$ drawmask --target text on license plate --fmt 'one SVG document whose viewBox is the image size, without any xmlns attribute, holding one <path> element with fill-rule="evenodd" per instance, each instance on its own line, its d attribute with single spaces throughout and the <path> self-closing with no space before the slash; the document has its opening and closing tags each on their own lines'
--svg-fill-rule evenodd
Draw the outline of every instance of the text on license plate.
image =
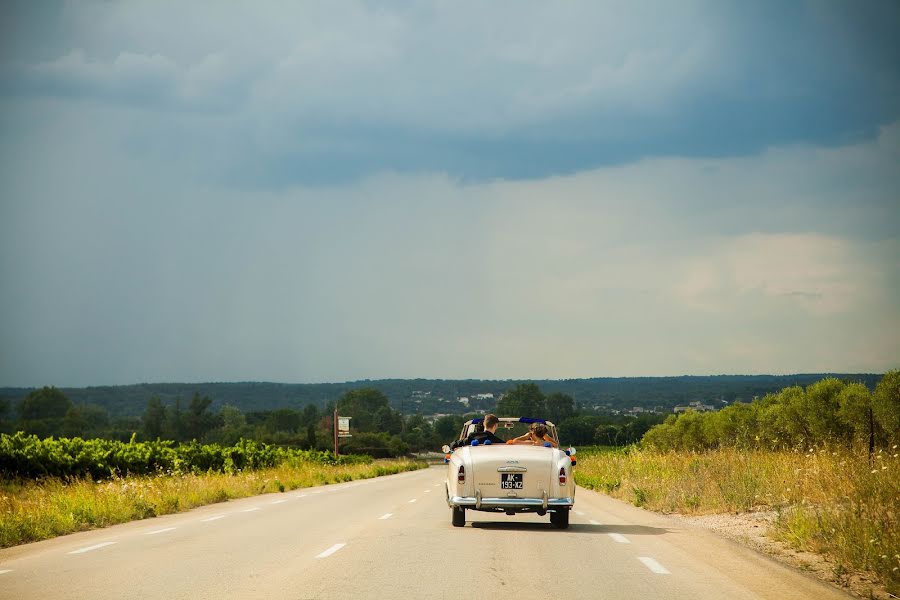
<svg viewBox="0 0 900 600">
<path fill-rule="evenodd" d="M 501 489 L 523 489 L 523 474 L 519 473 L 501 473 L 501 483 L 500 485 Z"/>
</svg>

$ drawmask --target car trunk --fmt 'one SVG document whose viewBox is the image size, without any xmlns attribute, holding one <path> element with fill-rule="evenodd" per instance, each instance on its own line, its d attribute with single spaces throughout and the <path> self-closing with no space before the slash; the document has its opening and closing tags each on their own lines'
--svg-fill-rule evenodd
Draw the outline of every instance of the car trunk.
<svg viewBox="0 0 900 600">
<path fill-rule="evenodd" d="M 545 491 L 549 494 L 551 489 L 552 465 L 556 453 L 551 448 L 521 445 L 506 445 L 502 447 L 472 448 L 474 473 L 472 473 L 475 490 L 481 490 L 481 497 L 542 498 Z M 502 475 L 504 473 L 521 474 L 522 489 L 504 489 L 501 485 Z"/>
</svg>

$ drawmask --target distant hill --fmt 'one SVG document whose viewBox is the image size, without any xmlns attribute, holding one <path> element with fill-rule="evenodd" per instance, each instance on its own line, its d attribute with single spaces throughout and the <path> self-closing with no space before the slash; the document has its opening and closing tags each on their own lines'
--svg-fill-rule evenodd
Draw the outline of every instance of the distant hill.
<svg viewBox="0 0 900 600">
<path fill-rule="evenodd" d="M 605 406 L 612 409 L 639 407 L 647 409 L 659 407 L 668 412 L 676 405 L 698 400 L 708 404 L 722 405 L 736 401 L 747 401 L 792 385 L 807 385 L 828 376 L 862 382 L 872 389 L 881 378 L 880 374 L 832 374 L 819 373 L 787 375 L 728 375 L 706 376 L 597 378 L 557 380 L 474 380 L 403 379 L 367 380 L 341 383 L 293 384 L 258 382 L 180 384 L 176 383 L 69 388 L 61 389 L 76 404 L 91 403 L 103 406 L 113 416 L 136 416 L 144 413 L 149 397 L 158 396 L 167 404 L 180 399 L 184 407 L 195 393 L 209 396 L 213 401 L 213 410 L 229 403 L 244 412 L 270 410 L 285 407 L 298 409 L 312 403 L 322 408 L 352 388 L 374 387 L 386 394 L 395 408 L 406 414 L 462 413 L 468 410 L 491 410 L 500 394 L 519 383 L 533 381 L 546 393 L 560 392 L 570 395 L 582 407 Z M 0 396 L 15 405 L 34 388 L 0 388 Z M 467 406 L 456 401 L 458 397 L 470 398 Z M 475 398 L 477 394 L 493 394 L 493 398 Z"/>
</svg>

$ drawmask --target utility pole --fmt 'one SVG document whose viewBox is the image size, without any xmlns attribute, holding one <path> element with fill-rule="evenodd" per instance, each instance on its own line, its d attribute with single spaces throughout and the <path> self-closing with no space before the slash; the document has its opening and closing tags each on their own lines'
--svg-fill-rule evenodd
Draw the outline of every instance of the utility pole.
<svg viewBox="0 0 900 600">
<path fill-rule="evenodd" d="M 339 456 L 339 448 L 338 425 L 338 413 L 336 407 L 333 414 L 333 431 L 334 449 L 334 453 L 335 457 Z"/>
</svg>

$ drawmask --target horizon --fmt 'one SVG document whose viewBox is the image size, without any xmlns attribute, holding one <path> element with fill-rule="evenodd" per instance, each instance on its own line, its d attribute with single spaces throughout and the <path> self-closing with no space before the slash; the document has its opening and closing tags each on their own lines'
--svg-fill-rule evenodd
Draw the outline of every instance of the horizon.
<svg viewBox="0 0 900 600">
<path fill-rule="evenodd" d="M 777 378 L 790 377 L 831 376 L 839 377 L 854 376 L 883 376 L 886 372 L 798 372 L 781 374 L 771 373 L 736 373 L 633 376 L 603 376 L 560 378 L 464 378 L 414 377 L 410 378 L 396 377 L 383 377 L 375 379 L 363 379 L 340 381 L 313 381 L 301 382 L 250 380 L 218 381 L 174 381 L 140 382 L 116 384 L 63 385 L 49 384 L 26 386 L 0 385 L 0 389 L 39 389 L 43 387 L 49 387 L 77 389 L 117 387 L 181 385 L 223 385 L 262 384 L 291 386 L 296 385 L 349 385 L 369 382 L 374 383 L 385 381 L 445 381 L 501 383 L 506 382 L 554 382 L 627 379 L 665 379 L 735 377 L 773 377 Z"/>
<path fill-rule="evenodd" d="M 646 377 L 659 373 L 881 373 L 900 366 L 900 43 L 892 24 L 900 22 L 898 2 L 760 3 L 572 2 L 563 9 L 533 1 L 503 5 L 424 3 L 378 6 L 364 0 L 321 5 L 188 5 L 172 2 L 16 2 L 0 6 L 0 342 L 0 380 L 15 386 L 124 384 L 135 381 L 349 381 L 382 378 L 384 374 L 520 380 L 535 372 L 559 381 L 597 372 Z"/>
</svg>

